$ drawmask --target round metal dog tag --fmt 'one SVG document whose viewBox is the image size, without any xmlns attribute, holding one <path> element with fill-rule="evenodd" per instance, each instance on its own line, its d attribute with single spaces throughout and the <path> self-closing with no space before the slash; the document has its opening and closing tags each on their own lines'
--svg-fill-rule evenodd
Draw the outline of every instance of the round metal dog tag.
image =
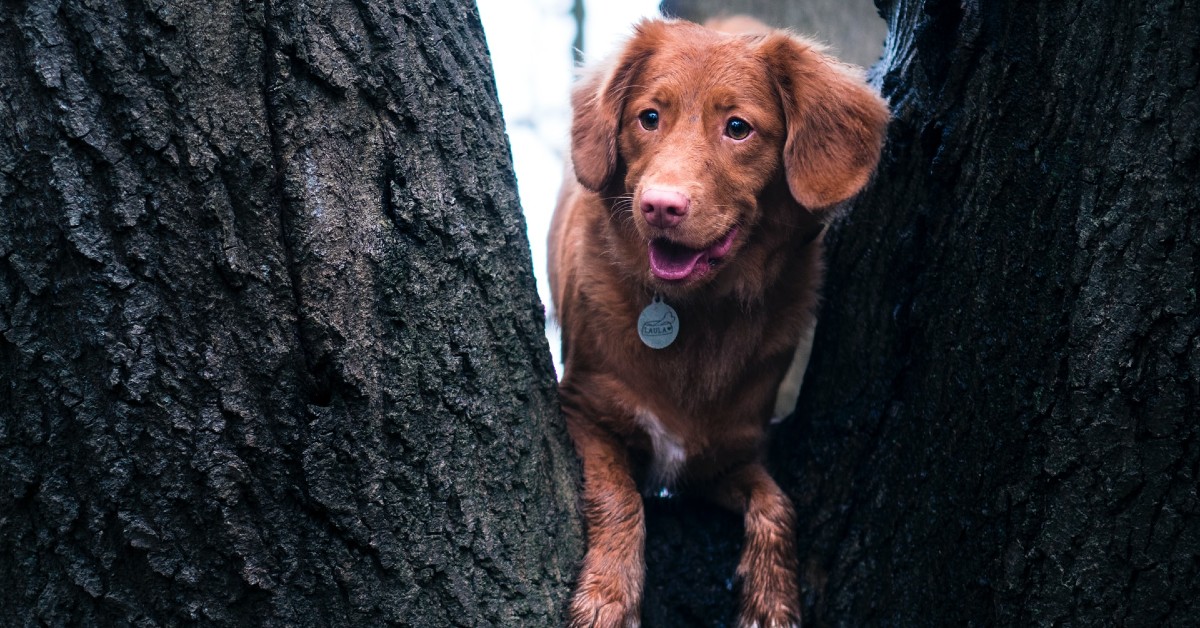
<svg viewBox="0 0 1200 628">
<path fill-rule="evenodd" d="M 679 330 L 679 321 L 676 311 L 662 300 L 660 296 L 656 294 L 651 302 L 641 313 L 638 320 L 638 335 L 645 344 L 654 349 L 661 349 L 670 345 L 677 337 Z"/>
</svg>

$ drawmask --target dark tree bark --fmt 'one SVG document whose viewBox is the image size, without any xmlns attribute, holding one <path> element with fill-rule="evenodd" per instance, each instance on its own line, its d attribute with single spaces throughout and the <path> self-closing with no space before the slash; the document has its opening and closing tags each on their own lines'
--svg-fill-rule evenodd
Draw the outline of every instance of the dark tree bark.
<svg viewBox="0 0 1200 628">
<path fill-rule="evenodd" d="M 1196 292 L 1200 262 L 1200 8 L 1194 2 L 1026 2 L 880 1 L 890 29 L 883 60 L 875 70 L 895 117 L 874 185 L 830 229 L 825 297 L 812 358 L 797 413 L 774 437 L 774 472 L 797 504 L 808 625 L 1192 625 L 1200 615 L 1200 441 L 1200 312 Z M 731 573 L 740 532 L 736 519 L 695 505 L 657 504 L 649 510 L 649 626 L 724 625 L 732 616 Z"/>
<path fill-rule="evenodd" d="M 0 482 L 0 623 L 7 625 L 557 625 L 583 547 L 575 509 L 575 463 L 561 426 L 511 164 L 480 24 L 472 3 L 433 1 L 103 2 L 48 0 L 5 5 L 0 11 Z"/>
<path fill-rule="evenodd" d="M 778 450 L 810 527 L 805 537 L 819 618 L 906 624 L 939 621 L 993 625 L 1184 625 L 1200 618 L 1200 442 L 1200 311 L 1196 295 L 1200 257 L 1200 90 L 1200 7 L 1191 2 L 985 3 L 901 2 L 883 4 L 892 32 L 885 51 L 883 85 L 896 114 L 884 163 L 875 184 L 834 233 L 826 302 L 806 395 Z"/>
</svg>

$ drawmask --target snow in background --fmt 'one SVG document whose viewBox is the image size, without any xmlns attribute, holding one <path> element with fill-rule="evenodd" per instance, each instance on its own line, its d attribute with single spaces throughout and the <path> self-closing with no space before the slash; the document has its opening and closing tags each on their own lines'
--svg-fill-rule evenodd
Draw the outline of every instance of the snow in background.
<svg viewBox="0 0 1200 628">
<path fill-rule="evenodd" d="M 572 48 L 576 33 L 571 0 L 477 0 L 494 68 L 499 96 L 511 145 L 520 198 L 527 224 L 539 294 L 545 307 L 550 308 L 550 294 L 546 271 L 546 239 L 558 189 L 561 183 L 570 129 L 569 89 L 574 75 Z M 585 3 L 584 59 L 603 59 L 630 34 L 632 25 L 643 17 L 658 15 L 658 0 L 594 0 Z M 547 336 L 556 366 L 561 374 L 558 329 L 548 322 Z"/>
</svg>

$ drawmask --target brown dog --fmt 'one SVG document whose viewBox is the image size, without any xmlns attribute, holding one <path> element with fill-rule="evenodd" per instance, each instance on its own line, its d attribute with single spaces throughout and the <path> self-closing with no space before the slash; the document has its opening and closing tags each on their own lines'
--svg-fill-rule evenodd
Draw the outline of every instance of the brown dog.
<svg viewBox="0 0 1200 628">
<path fill-rule="evenodd" d="M 550 269 L 553 297 L 562 331 L 565 367 L 560 390 L 569 429 L 583 463 L 588 549 L 570 609 L 571 626 L 637 626 L 644 570 L 643 502 L 638 491 L 665 487 L 698 493 L 744 513 L 746 543 L 737 571 L 741 584 L 740 625 L 766 628 L 800 624 L 793 506 L 763 467 L 765 433 L 778 388 L 800 339 L 812 329 L 821 274 L 822 211 L 852 197 L 865 185 L 877 163 L 888 114 L 885 104 L 854 70 L 824 55 L 819 46 L 785 32 L 733 36 L 686 22 L 654 20 L 641 23 L 615 60 L 586 74 L 573 92 L 572 174 L 563 186 L 550 235 Z"/>
</svg>

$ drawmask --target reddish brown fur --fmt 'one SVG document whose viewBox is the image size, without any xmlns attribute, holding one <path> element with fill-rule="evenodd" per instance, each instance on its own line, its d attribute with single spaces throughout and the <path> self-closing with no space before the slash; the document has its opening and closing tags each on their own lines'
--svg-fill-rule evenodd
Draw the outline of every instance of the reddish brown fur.
<svg viewBox="0 0 1200 628">
<path fill-rule="evenodd" d="M 812 326 L 821 273 L 821 210 L 855 195 L 874 170 L 888 116 L 885 104 L 852 70 L 825 56 L 817 46 L 789 34 L 729 35 L 681 21 L 642 22 L 617 59 L 585 76 L 573 93 L 572 155 L 575 175 L 565 182 L 550 235 L 550 273 L 556 313 L 562 327 L 565 368 L 560 389 L 569 429 L 584 464 L 584 495 L 589 547 L 571 608 L 572 626 L 634 626 L 638 623 L 643 575 L 644 522 L 638 486 L 658 459 L 670 461 L 673 443 L 686 460 L 678 477 L 659 478 L 745 513 L 746 545 L 737 571 L 742 581 L 741 624 L 765 627 L 799 625 L 794 516 L 791 504 L 762 466 L 765 432 L 778 387 L 802 333 Z M 739 228 L 728 256 L 704 275 L 673 282 L 654 277 L 648 261 L 647 242 L 661 236 L 701 250 L 735 226 Z M 656 351 L 643 345 L 634 329 L 639 315 L 657 291 L 679 312 L 680 333 L 673 345 Z M 692 204 L 681 224 L 667 228 L 650 225 L 639 209 L 642 192 L 652 186 L 682 190 Z M 754 130 L 743 142 L 724 135 L 731 115 L 748 121 Z M 637 117 L 649 107 L 661 112 L 659 128 L 648 132 Z"/>
</svg>

